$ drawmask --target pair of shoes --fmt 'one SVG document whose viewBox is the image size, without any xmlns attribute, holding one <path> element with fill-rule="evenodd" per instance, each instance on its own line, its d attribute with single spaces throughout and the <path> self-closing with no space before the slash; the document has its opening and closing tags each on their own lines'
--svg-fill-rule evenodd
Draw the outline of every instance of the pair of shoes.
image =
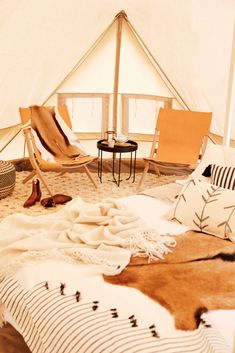
<svg viewBox="0 0 235 353">
<path fill-rule="evenodd" d="M 32 206 L 38 201 L 40 201 L 41 197 L 40 183 L 38 179 L 35 180 L 37 181 L 33 180 L 32 183 L 32 190 L 31 194 L 25 202 L 23 206 L 23 207 L 28 208 Z"/>
<path fill-rule="evenodd" d="M 56 194 L 52 196 L 41 200 L 41 204 L 46 208 L 53 207 L 57 204 L 63 204 L 67 203 L 67 202 L 72 200 L 72 197 L 67 195 L 60 194 Z"/>
</svg>

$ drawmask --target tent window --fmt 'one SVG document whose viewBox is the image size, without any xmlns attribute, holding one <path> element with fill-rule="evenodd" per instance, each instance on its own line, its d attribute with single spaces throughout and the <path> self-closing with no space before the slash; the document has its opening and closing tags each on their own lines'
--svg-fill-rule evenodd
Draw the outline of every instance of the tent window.
<svg viewBox="0 0 235 353">
<path fill-rule="evenodd" d="M 146 141 L 151 140 L 155 130 L 156 120 L 156 116 L 158 116 L 158 112 L 161 107 L 168 108 L 172 108 L 172 98 L 155 96 L 151 95 L 127 94 L 122 94 L 122 129 L 123 133 L 128 134 L 130 138 L 138 140 Z"/>
<path fill-rule="evenodd" d="M 158 111 L 159 107 L 163 107 L 165 103 L 152 100 L 136 99 L 130 99 L 129 102 L 129 133 L 142 133 L 147 134 L 150 132 L 154 131 L 155 122 L 156 118 L 156 111 Z M 143 121 L 145 122 L 143 125 Z"/>
<path fill-rule="evenodd" d="M 109 94 L 94 94 L 64 93 L 62 94 L 58 94 L 58 104 L 63 103 L 67 105 L 70 115 L 72 123 L 72 128 L 75 133 L 78 133 L 79 138 L 84 139 L 99 139 L 104 137 L 104 133 L 108 128 L 108 120 Z"/>
</svg>

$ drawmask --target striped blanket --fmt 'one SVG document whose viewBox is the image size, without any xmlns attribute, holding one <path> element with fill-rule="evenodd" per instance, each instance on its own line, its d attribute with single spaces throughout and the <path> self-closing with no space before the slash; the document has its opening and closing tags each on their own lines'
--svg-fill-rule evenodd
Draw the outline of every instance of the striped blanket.
<svg viewBox="0 0 235 353">
<path fill-rule="evenodd" d="M 157 316 L 156 321 L 144 326 L 134 312 L 129 312 L 127 307 L 125 314 L 119 311 L 118 306 L 108 307 L 106 303 L 96 299 L 96 293 L 91 301 L 78 289 L 73 293 L 66 294 L 66 283 L 61 283 L 56 287 L 51 287 L 50 282 L 44 281 L 39 283 L 27 291 L 15 278 L 7 277 L 0 285 L 1 299 L 14 318 L 26 342 L 32 353 L 100 353 L 123 352 L 134 353 L 139 352 L 150 353 L 187 353 L 191 352 L 198 353 L 227 353 L 229 350 L 223 339 L 207 320 L 203 320 L 197 330 L 188 332 L 180 336 L 161 338 L 158 331 L 160 320 Z"/>
</svg>

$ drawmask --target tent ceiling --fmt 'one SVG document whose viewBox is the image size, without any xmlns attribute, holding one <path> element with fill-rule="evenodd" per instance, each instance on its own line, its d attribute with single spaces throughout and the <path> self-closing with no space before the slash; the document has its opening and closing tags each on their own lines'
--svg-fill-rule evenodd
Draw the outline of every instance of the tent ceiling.
<svg viewBox="0 0 235 353">
<path fill-rule="evenodd" d="M 30 0 L 3 0 L 0 4 L 0 106 L 0 128 L 19 123 L 18 107 L 33 104 L 42 104 L 51 93 L 71 70 L 99 36 L 109 25 L 117 13 L 124 9 L 130 21 L 156 60 L 164 70 L 171 81 L 181 94 L 191 109 L 196 110 L 213 111 L 212 131 L 222 135 L 223 131 L 225 114 L 233 31 L 233 25 L 235 17 L 235 0 L 88 0 L 84 1 L 80 0 Z M 235 122 L 232 131 L 232 137 L 235 138 Z"/>
<path fill-rule="evenodd" d="M 91 93 L 113 93 L 115 64 L 116 40 L 117 23 L 115 22 L 107 31 L 99 43 L 71 76 L 64 81 L 56 91 L 58 93 L 84 93 L 82 92 Z M 173 96 L 151 62 L 140 44 L 135 37 L 132 31 L 124 21 L 122 28 L 120 63 L 119 76 L 119 93 L 130 93 L 156 95 L 169 97 Z"/>
</svg>

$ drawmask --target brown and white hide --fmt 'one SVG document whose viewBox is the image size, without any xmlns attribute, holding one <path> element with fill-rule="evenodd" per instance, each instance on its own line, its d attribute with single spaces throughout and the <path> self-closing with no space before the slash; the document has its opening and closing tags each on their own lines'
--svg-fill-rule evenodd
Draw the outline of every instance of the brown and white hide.
<svg viewBox="0 0 235 353">
<path fill-rule="evenodd" d="M 196 329 L 200 321 L 200 315 L 208 310 L 227 309 L 235 309 L 235 246 L 232 242 L 204 234 L 191 231 L 176 237 L 177 245 L 173 252 L 166 256 L 165 260 L 160 260 L 150 264 L 146 259 L 140 258 L 133 258 L 130 264 L 120 275 L 114 276 L 104 276 L 106 281 L 113 284 L 126 286 L 136 288 L 162 305 L 170 311 L 174 315 L 176 329 L 191 330 Z"/>
<path fill-rule="evenodd" d="M 43 147 L 50 153 L 54 156 L 55 160 L 63 161 L 70 160 L 85 154 L 80 150 L 78 146 L 70 144 L 69 140 L 65 134 L 58 121 L 56 118 L 55 112 L 53 108 L 49 109 L 42 106 L 35 106 L 30 106 L 31 112 L 31 126 L 35 131 Z"/>
</svg>

